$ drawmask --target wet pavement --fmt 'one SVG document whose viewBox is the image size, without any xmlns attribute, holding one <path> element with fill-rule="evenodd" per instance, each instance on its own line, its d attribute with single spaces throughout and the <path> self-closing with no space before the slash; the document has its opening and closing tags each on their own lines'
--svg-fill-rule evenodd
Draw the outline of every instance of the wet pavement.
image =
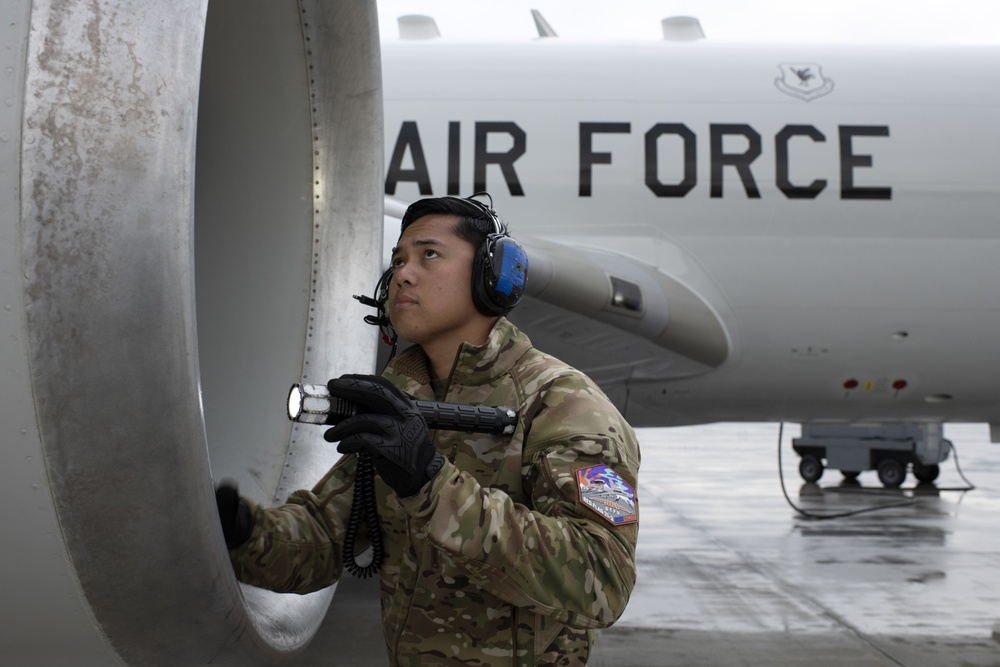
<svg viewBox="0 0 1000 667">
<path fill-rule="evenodd" d="M 898 492 L 883 489 L 874 471 L 862 473 L 857 484 L 845 484 L 839 472 L 827 470 L 817 484 L 804 484 L 797 472 L 798 458 L 789 446 L 798 426 L 784 429 L 781 467 L 790 501 L 806 512 L 827 515 L 863 510 L 860 514 L 830 519 L 806 518 L 785 500 L 778 471 L 778 424 L 722 424 L 668 429 L 641 429 L 642 461 L 639 492 L 641 525 L 637 554 L 638 582 L 626 613 L 614 627 L 601 632 L 591 666 L 713 665 L 994 666 L 1000 667 L 1000 445 L 989 443 L 986 425 L 955 425 L 944 428 L 958 453 L 963 479 L 951 458 L 934 484 L 917 486 L 911 475 Z M 316 640 L 293 665 L 385 665 L 375 582 L 346 579 L 342 582 Z M 969 481 L 977 488 L 962 492 Z"/>
</svg>

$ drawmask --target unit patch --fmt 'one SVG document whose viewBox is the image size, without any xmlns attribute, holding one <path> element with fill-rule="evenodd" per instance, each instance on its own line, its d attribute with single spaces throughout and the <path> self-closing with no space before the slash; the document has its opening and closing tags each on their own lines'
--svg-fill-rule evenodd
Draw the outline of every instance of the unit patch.
<svg viewBox="0 0 1000 667">
<path fill-rule="evenodd" d="M 635 490 L 613 470 L 604 464 L 577 470 L 577 476 L 580 498 L 583 504 L 596 512 L 612 524 L 619 525 L 637 523 L 638 516 Z"/>
</svg>

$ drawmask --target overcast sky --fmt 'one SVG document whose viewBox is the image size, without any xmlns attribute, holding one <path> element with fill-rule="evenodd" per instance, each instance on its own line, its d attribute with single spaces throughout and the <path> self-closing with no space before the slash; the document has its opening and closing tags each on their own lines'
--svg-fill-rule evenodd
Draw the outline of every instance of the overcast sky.
<svg viewBox="0 0 1000 667">
<path fill-rule="evenodd" d="M 1000 45 L 1000 0 L 555 0 L 378 0 L 380 31 L 385 41 L 398 39 L 397 16 L 408 14 L 421 14 L 433 16 L 444 39 L 495 41 L 522 40 L 538 37 L 529 10 L 537 8 L 560 37 L 569 40 L 656 40 L 662 38 L 660 20 L 668 16 L 685 15 L 698 17 L 708 40 L 731 42 L 801 42 L 895 44 L 963 43 Z"/>
</svg>

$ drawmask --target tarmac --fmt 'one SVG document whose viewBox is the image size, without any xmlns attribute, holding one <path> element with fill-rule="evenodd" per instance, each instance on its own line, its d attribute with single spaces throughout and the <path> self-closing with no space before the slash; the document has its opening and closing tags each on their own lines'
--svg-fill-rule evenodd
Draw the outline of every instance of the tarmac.
<svg viewBox="0 0 1000 667">
<path fill-rule="evenodd" d="M 846 484 L 838 471 L 827 470 L 817 484 L 805 484 L 797 473 L 798 458 L 789 446 L 799 427 L 790 425 L 783 429 L 781 476 L 778 464 L 779 424 L 721 424 L 704 426 L 638 430 L 643 453 L 639 487 L 640 534 L 637 552 L 637 584 L 628 607 L 616 625 L 600 632 L 590 667 L 703 666 L 810 666 L 1000 667 L 1000 444 L 989 444 L 986 424 L 946 425 L 945 434 L 959 455 L 943 463 L 940 477 L 931 485 L 917 485 L 910 475 L 900 490 L 885 491 L 873 470 L 861 474 L 858 484 Z M 388 663 L 380 628 L 376 582 L 344 576 L 317 637 L 292 666 L 382 666 Z M 826 519 L 806 517 L 790 504 L 817 516 L 864 510 L 860 514 Z"/>
</svg>

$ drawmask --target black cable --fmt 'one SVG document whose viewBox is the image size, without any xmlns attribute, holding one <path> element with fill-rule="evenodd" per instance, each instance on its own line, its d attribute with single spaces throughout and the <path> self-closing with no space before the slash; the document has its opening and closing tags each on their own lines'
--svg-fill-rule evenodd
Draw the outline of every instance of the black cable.
<svg viewBox="0 0 1000 667">
<path fill-rule="evenodd" d="M 353 295 L 353 298 L 365 305 L 376 309 L 377 314 L 365 316 L 364 321 L 368 324 L 379 327 L 382 342 L 390 346 L 390 350 L 386 365 L 393 359 L 397 351 L 398 335 L 393 327 L 386 311 L 385 305 L 388 298 L 388 289 L 394 268 L 390 266 L 380 277 L 376 284 L 372 297 L 368 297 L 361 295 Z"/>
<path fill-rule="evenodd" d="M 936 487 L 940 491 L 961 491 L 961 492 L 974 490 L 976 487 L 965 476 L 960 468 L 957 450 L 951 441 L 947 441 L 954 458 L 956 470 L 958 474 L 965 483 L 966 487 Z"/>
<path fill-rule="evenodd" d="M 365 579 L 378 573 L 384 559 L 384 552 L 376 499 L 374 491 L 374 467 L 369 455 L 360 452 L 357 456 L 352 504 L 344 541 L 344 554 L 345 568 L 357 578 Z M 355 551 L 355 543 L 358 531 L 362 523 L 366 523 L 370 537 L 372 557 L 370 564 L 364 565 L 358 563 Z"/>
</svg>

